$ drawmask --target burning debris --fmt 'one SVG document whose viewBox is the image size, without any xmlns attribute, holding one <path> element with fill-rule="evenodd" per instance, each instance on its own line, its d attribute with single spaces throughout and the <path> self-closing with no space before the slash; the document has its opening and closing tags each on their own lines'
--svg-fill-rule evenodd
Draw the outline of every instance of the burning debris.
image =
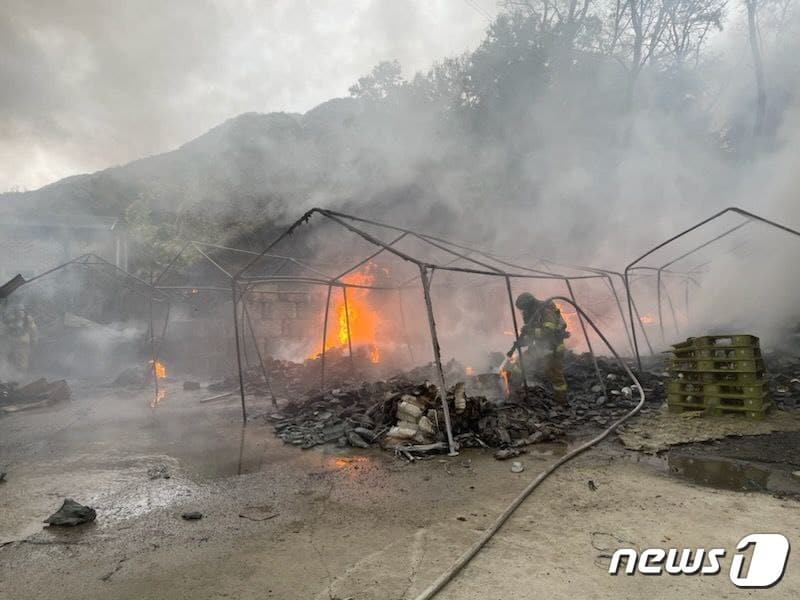
<svg viewBox="0 0 800 600">
<path fill-rule="evenodd" d="M 427 380 L 430 376 L 429 368 L 421 368 L 384 381 L 334 389 L 324 393 L 313 393 L 269 416 L 277 434 L 284 442 L 306 448 L 327 443 L 337 443 L 342 446 L 365 447 L 375 444 L 402 452 L 446 449 L 443 412 L 436 387 Z M 560 438 L 569 430 L 580 427 L 603 427 L 630 410 L 637 400 L 617 390 L 612 390 L 608 397 L 603 396 L 589 355 L 571 356 L 566 369 L 571 383 L 570 406 L 565 407 L 553 401 L 552 394 L 544 388 L 516 389 L 503 403 L 484 395 L 468 394 L 467 389 L 481 389 L 490 378 L 498 389 L 498 375 L 472 376 L 450 388 L 447 397 L 454 438 L 461 447 L 491 447 L 511 450 L 500 458 L 517 457 L 516 450 L 527 445 Z M 648 386 L 649 408 L 663 400 L 663 386 L 658 375 L 650 374 L 642 382 Z M 618 381 L 624 381 L 621 367 L 602 361 L 603 368 Z"/>
<path fill-rule="evenodd" d="M 308 358 L 303 363 L 264 357 L 264 373 L 258 365 L 244 370 L 243 375 L 246 393 L 258 396 L 270 396 L 270 390 L 280 398 L 294 398 L 308 396 L 320 388 L 321 357 Z M 365 347 L 354 349 L 352 361 L 347 353 L 339 348 L 333 348 L 326 352 L 326 379 L 331 388 L 349 389 L 358 387 L 366 379 L 378 379 L 383 373 L 380 363 L 373 362 L 371 352 Z M 211 392 L 238 392 L 239 381 L 237 376 L 229 376 L 222 380 L 209 384 L 206 388 Z M 431 363 L 406 372 L 406 376 L 411 381 L 423 381 L 433 379 L 435 366 Z M 464 378 L 465 369 L 454 360 L 444 366 L 446 376 L 450 379 Z M 263 379 L 266 372 L 269 383 L 269 389 Z"/>
<path fill-rule="evenodd" d="M 166 368 L 163 363 L 150 360 L 146 364 L 129 367 L 118 374 L 111 384 L 113 387 L 136 388 L 140 388 L 152 385 L 154 376 L 161 380 L 166 379 Z"/>
<path fill-rule="evenodd" d="M 166 367 L 162 362 L 151 360 L 142 366 L 135 366 L 124 370 L 116 377 L 112 383 L 112 387 L 133 388 L 143 388 L 150 385 L 154 385 L 155 389 L 152 399 L 150 401 L 150 406 L 155 407 L 166 398 L 166 391 L 160 383 L 166 379 L 167 375 Z"/>
<path fill-rule="evenodd" d="M 433 384 L 434 366 L 426 365 L 385 380 L 372 383 L 356 382 L 345 356 L 333 351 L 329 366 L 332 380 L 338 387 L 327 392 L 307 391 L 317 382 L 314 360 L 301 364 L 270 361 L 268 370 L 279 386 L 302 400 L 290 403 L 279 412 L 269 415 L 278 436 L 286 443 L 305 448 L 331 443 L 359 448 L 374 446 L 392 450 L 411 459 L 420 454 L 447 449 L 443 413 L 437 387 Z M 569 403 L 566 407 L 554 401 L 550 389 L 532 382 L 526 393 L 518 381 L 513 381 L 506 397 L 500 391 L 503 385 L 502 374 L 494 373 L 473 374 L 453 360 L 446 365 L 446 380 L 460 382 L 448 389 L 447 400 L 454 438 L 459 447 L 488 447 L 497 449 L 495 456 L 498 460 L 517 459 L 528 445 L 562 438 L 567 434 L 607 427 L 628 412 L 638 401 L 638 391 L 630 386 L 624 368 L 614 360 L 598 357 L 597 364 L 604 380 L 599 382 L 592 355 L 567 353 L 564 368 L 569 387 Z M 772 396 L 780 408 L 795 408 L 796 392 L 800 391 L 800 356 L 770 355 L 765 357 Z M 666 397 L 666 360 L 662 357 L 647 358 L 638 376 L 648 399 L 641 414 L 658 412 Z"/>
<path fill-rule="evenodd" d="M 360 350 L 365 351 L 371 363 L 376 364 L 380 362 L 381 354 L 376 342 L 379 337 L 381 326 L 378 308 L 374 306 L 369 293 L 370 289 L 383 269 L 374 263 L 368 263 L 362 271 L 353 272 L 342 278 L 342 283 L 354 287 L 343 288 L 342 296 L 333 303 L 331 318 L 327 325 L 324 346 L 325 351 L 338 350 L 342 352 Z M 315 359 L 322 353 L 321 347 L 307 358 Z"/>
<path fill-rule="evenodd" d="M 155 386 L 155 391 L 150 403 L 150 407 L 154 408 L 166 398 L 166 390 L 158 384 L 160 381 L 166 379 L 166 368 L 164 364 L 156 360 L 151 360 L 149 364 L 152 373 Z"/>
</svg>

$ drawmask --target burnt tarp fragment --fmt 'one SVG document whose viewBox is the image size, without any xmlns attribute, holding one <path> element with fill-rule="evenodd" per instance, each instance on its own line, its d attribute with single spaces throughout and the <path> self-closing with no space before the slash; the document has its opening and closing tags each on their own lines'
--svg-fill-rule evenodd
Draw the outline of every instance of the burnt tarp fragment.
<svg viewBox="0 0 800 600">
<path fill-rule="evenodd" d="M 96 511 L 92 508 L 81 504 L 67 497 L 64 501 L 60 509 L 56 512 L 48 517 L 44 522 L 52 526 L 68 526 L 66 527 L 76 526 L 88 522 L 94 521 L 96 517 Z"/>
</svg>

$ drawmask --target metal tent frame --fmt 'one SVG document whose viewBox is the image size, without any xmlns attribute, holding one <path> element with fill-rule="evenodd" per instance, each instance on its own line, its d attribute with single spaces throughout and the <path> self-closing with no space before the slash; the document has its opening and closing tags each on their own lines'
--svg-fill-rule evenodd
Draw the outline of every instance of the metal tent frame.
<svg viewBox="0 0 800 600">
<path fill-rule="evenodd" d="M 225 252 L 245 258 L 244 262 L 263 255 L 262 253 L 194 240 L 190 240 L 184 243 L 153 282 L 153 289 L 174 296 L 179 293 L 189 291 L 193 292 L 230 293 L 231 287 L 220 287 L 203 283 L 193 282 L 180 285 L 170 285 L 163 283 L 166 275 L 187 252 L 195 252 L 201 257 L 202 261 L 210 265 L 230 283 L 234 275 L 229 265 L 223 265 L 220 256 L 215 257 L 211 254 Z M 273 405 L 277 409 L 277 400 L 268 377 L 253 325 L 245 303 L 240 315 L 234 306 L 234 328 L 238 346 L 238 339 L 246 340 L 247 334 L 249 333 L 256 355 L 262 376 Z M 301 261 L 283 255 L 268 255 L 272 258 L 280 260 L 283 265 L 291 263 L 305 269 L 313 269 Z M 167 321 L 165 323 L 161 341 L 163 343 L 167 328 Z M 280 292 L 262 290 L 257 293 L 271 294 Z M 326 273 L 318 272 L 322 276 L 328 277 Z"/>
<path fill-rule="evenodd" d="M 418 279 L 422 287 L 439 391 L 450 453 L 456 453 L 447 401 L 447 390 L 431 296 L 431 278 L 436 270 L 494 277 L 504 280 L 523 380 L 527 394 L 527 386 L 519 339 L 519 328 L 511 285 L 512 279 L 554 280 L 564 282 L 571 302 L 577 306 L 572 281 L 587 279 L 604 279 L 610 283 L 625 325 L 621 304 L 611 281 L 612 272 L 595 269 L 576 268 L 584 272 L 573 275 L 535 269 L 515 264 L 482 251 L 440 238 L 404 228 L 322 208 L 313 208 L 298 219 L 247 264 L 231 277 L 234 324 L 238 321 L 238 303 L 254 284 L 291 281 L 327 287 L 327 299 L 323 324 L 323 340 L 321 356 L 321 388 L 325 388 L 325 347 L 331 294 L 334 287 L 341 289 L 346 304 L 347 290 L 353 288 L 403 290 Z M 328 277 L 286 276 L 273 273 L 253 273 L 254 265 L 284 239 L 294 234 L 315 215 L 339 226 L 364 240 L 375 249 L 365 258 L 338 275 Z M 416 266 L 420 274 L 391 287 L 353 284 L 343 281 L 344 277 L 385 252 Z M 414 240 L 426 248 L 443 252 L 450 260 L 433 262 L 399 249 L 396 245 L 404 239 Z M 239 334 L 236 327 L 236 345 L 240 395 L 243 420 L 247 421 L 247 416 Z M 587 332 L 582 314 L 578 311 L 582 332 L 593 360 L 596 374 L 605 391 L 605 383 Z M 367 231 L 367 225 L 392 235 L 391 241 L 381 240 Z M 349 316 L 346 320 L 349 338 Z"/>
<path fill-rule="evenodd" d="M 154 313 L 154 302 L 164 303 L 166 307 L 166 314 L 161 336 L 162 341 L 165 333 L 171 306 L 171 299 L 168 295 L 154 287 L 152 282 L 148 282 L 130 273 L 113 263 L 93 253 L 88 253 L 76 257 L 43 272 L 25 281 L 17 290 L 72 266 L 84 267 L 94 273 L 103 274 L 110 278 L 119 277 L 120 281 L 116 281 L 131 292 L 148 299 L 149 303 L 149 338 L 151 346 L 152 365 L 154 382 L 155 398 L 159 397 L 159 386 L 157 372 L 158 345 L 155 334 Z M 100 267 L 110 270 L 113 275 L 104 272 Z"/>
<path fill-rule="evenodd" d="M 85 267 L 95 272 L 104 273 L 95 267 L 101 266 L 106 267 L 126 280 L 130 280 L 130 284 L 123 282 L 124 287 L 135 293 L 145 296 L 152 295 L 153 286 L 146 281 L 128 272 L 109 261 L 93 253 L 87 253 L 76 257 L 68 261 L 58 265 L 24 281 L 20 288 L 39 280 L 73 265 Z M 158 293 L 155 301 L 169 301 L 169 297 L 162 293 Z M 138 290 L 135 285 L 146 288 L 147 292 Z"/>
<path fill-rule="evenodd" d="M 675 273 L 687 277 L 686 302 L 688 311 L 688 281 L 700 286 L 693 277 L 696 273 L 697 266 L 694 270 L 684 273 L 671 271 L 670 267 L 722 239 L 740 230 L 751 223 L 759 223 L 800 238 L 800 232 L 785 225 L 765 218 L 737 207 L 728 207 L 676 234 L 653 247 L 626 266 L 624 273 L 624 279 L 628 305 L 629 316 L 632 324 L 635 307 L 635 302 L 631 289 L 631 272 L 639 270 L 656 271 L 657 283 L 657 295 L 660 327 L 663 335 L 663 323 L 661 301 L 662 279 L 664 273 Z M 729 214 L 738 215 L 746 220 L 703 242 L 689 250 L 655 267 L 638 265 L 645 259 L 657 251 L 672 244 L 687 235 Z M 631 327 L 634 349 L 638 367 L 641 372 L 642 365 L 635 328 Z"/>
</svg>

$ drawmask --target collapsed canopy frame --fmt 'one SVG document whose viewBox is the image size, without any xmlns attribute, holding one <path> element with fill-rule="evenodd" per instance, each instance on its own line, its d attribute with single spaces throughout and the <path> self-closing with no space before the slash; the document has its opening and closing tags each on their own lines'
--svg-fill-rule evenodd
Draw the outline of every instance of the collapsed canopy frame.
<svg viewBox="0 0 800 600">
<path fill-rule="evenodd" d="M 149 337 L 151 346 L 152 364 L 155 393 L 155 398 L 159 398 L 159 388 L 157 370 L 158 344 L 155 338 L 153 308 L 155 303 L 161 303 L 167 308 L 161 337 L 162 341 L 165 334 L 171 306 L 171 297 L 155 287 L 152 281 L 148 282 L 112 263 L 94 253 L 87 253 L 76 257 L 43 272 L 23 282 L 17 289 L 19 289 L 57 273 L 72 266 L 82 267 L 95 274 L 105 275 L 108 279 L 117 284 L 149 301 Z"/>
<path fill-rule="evenodd" d="M 165 302 L 169 303 L 170 299 L 167 295 L 157 290 L 148 282 L 128 272 L 111 262 L 93 253 L 87 253 L 76 257 L 68 261 L 58 265 L 24 281 L 17 289 L 18 289 L 54 274 L 73 265 L 87 268 L 94 273 L 99 273 L 105 275 L 110 279 L 118 279 L 117 283 L 136 294 L 148 298 L 152 297 L 157 302 Z M 103 267 L 107 270 L 111 270 L 112 276 L 97 267 Z"/>
<path fill-rule="evenodd" d="M 701 221 L 658 244 L 650 249 L 626 266 L 624 273 L 624 279 L 628 304 L 629 317 L 632 325 L 635 306 L 635 302 L 631 289 L 632 271 L 656 271 L 657 283 L 657 295 L 660 326 L 663 338 L 663 323 L 661 303 L 662 277 L 664 273 L 677 273 L 669 269 L 677 263 L 742 229 L 750 223 L 759 223 L 800 238 L 800 232 L 781 223 L 770 220 L 753 213 L 737 207 L 728 207 Z M 689 234 L 723 217 L 729 213 L 743 217 L 744 221 L 706 240 L 689 250 L 655 267 L 639 265 L 646 258 L 661 249 L 670 245 Z M 641 372 L 642 365 L 635 328 L 631 326 L 632 339 L 638 367 Z M 685 273 L 676 272 L 687 277 L 687 298 L 688 298 L 688 281 L 698 284 L 692 277 L 697 273 L 697 269 L 709 263 L 704 263 Z"/>
<path fill-rule="evenodd" d="M 579 274 L 568 274 L 529 268 L 467 246 L 405 228 L 322 208 L 313 208 L 298 219 L 242 268 L 231 277 L 234 323 L 238 322 L 238 305 L 255 284 L 290 281 L 327 287 L 327 299 L 323 324 L 323 340 L 321 356 L 321 388 L 325 389 L 325 346 L 331 293 L 334 286 L 342 290 L 347 315 L 347 292 L 348 288 L 403 290 L 419 279 L 424 297 L 436 373 L 450 453 L 456 454 L 446 396 L 447 390 L 431 296 L 431 278 L 436 270 L 501 278 L 505 284 L 521 371 L 526 393 L 527 385 L 519 340 L 519 328 L 511 285 L 511 279 L 529 279 L 563 281 L 573 304 L 577 305 L 572 283 L 576 280 L 604 279 L 612 290 L 626 333 L 627 327 L 619 298 L 611 276 L 621 274 L 599 269 L 572 267 Z M 366 241 L 375 250 L 366 257 L 335 276 L 290 276 L 256 271 L 256 264 L 284 239 L 292 235 L 316 214 L 347 230 Z M 416 266 L 420 274 L 390 287 L 355 284 L 343 280 L 346 276 L 386 252 Z M 444 253 L 446 260 L 433 261 L 399 249 L 396 245 L 406 239 L 416 240 L 425 247 Z M 247 420 L 244 379 L 242 366 L 239 330 L 235 327 L 238 374 L 243 421 Z M 600 370 L 580 309 L 578 319 L 600 383 L 605 391 L 605 381 Z M 391 233 L 393 237 L 389 242 L 380 239 L 366 230 L 367 226 Z M 349 339 L 349 316 L 347 324 Z"/>
<path fill-rule="evenodd" d="M 167 273 L 173 271 L 179 260 L 189 252 L 197 253 L 203 262 L 210 265 L 219 273 L 229 285 L 233 278 L 235 269 L 221 260 L 221 254 L 225 252 L 241 258 L 247 265 L 255 257 L 266 255 L 253 251 L 194 240 L 189 240 L 184 243 L 153 282 L 153 289 L 171 295 L 189 291 L 193 292 L 230 293 L 232 287 L 209 285 L 204 281 L 200 282 L 190 280 L 180 285 L 170 285 L 164 282 L 167 277 Z M 277 401 L 264 365 L 263 359 L 252 322 L 245 303 L 240 316 L 234 305 L 234 328 L 238 344 L 239 335 L 245 340 L 249 332 L 265 385 L 271 397 L 273 406 L 277 407 Z M 328 277 L 328 275 L 294 258 L 280 255 L 267 255 L 271 258 L 280 260 L 282 265 L 293 264 L 303 269 L 307 269 L 322 277 Z M 162 345 L 165 338 L 169 319 L 168 313 L 161 338 Z M 277 291 L 258 290 L 258 293 L 271 294 Z M 233 300 L 234 304 L 238 301 L 234 293 Z M 157 358 L 154 351 L 154 363 Z M 211 256 L 216 253 L 216 257 Z"/>
</svg>

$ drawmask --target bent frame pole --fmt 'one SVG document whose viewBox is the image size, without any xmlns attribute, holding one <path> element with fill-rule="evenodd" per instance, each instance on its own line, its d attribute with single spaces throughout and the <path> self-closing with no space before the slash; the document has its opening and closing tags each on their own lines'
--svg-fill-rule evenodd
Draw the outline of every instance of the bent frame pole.
<svg viewBox="0 0 800 600">
<path fill-rule="evenodd" d="M 452 433 L 451 422 L 447 400 L 447 389 L 441 360 L 440 349 L 435 323 L 430 292 L 430 285 L 427 270 L 427 266 L 420 264 L 419 267 L 429 325 L 435 365 L 439 382 L 440 393 L 450 456 L 454 456 L 458 454 L 457 448 Z"/>
<path fill-rule="evenodd" d="M 602 388 L 604 397 L 607 397 L 607 391 L 605 381 L 600 370 L 598 362 L 595 354 L 582 316 L 580 312 L 576 311 L 578 315 L 579 321 L 583 335 L 593 362 L 594 368 L 600 384 Z M 572 304 L 577 306 L 577 302 L 572 285 L 569 279 L 565 279 L 565 283 L 572 301 Z"/>
<path fill-rule="evenodd" d="M 323 328 L 321 358 L 321 391 L 325 392 L 325 368 L 326 356 L 327 334 L 329 316 L 330 304 L 332 289 L 332 285 L 328 285 L 324 317 Z"/>
<path fill-rule="evenodd" d="M 245 397 L 245 391 L 241 351 L 241 344 L 238 325 L 239 321 L 238 313 L 237 280 L 231 279 L 232 287 L 233 323 L 234 326 L 235 344 L 240 394 L 243 424 L 247 424 L 247 415 Z"/>
<path fill-rule="evenodd" d="M 519 332 L 520 332 L 516 315 L 516 310 L 511 285 L 510 278 L 507 274 L 505 277 L 506 288 L 510 309 L 514 331 L 515 339 L 515 344 L 518 356 L 520 371 L 523 381 L 523 388 L 526 399 L 529 398 L 527 375 L 525 369 L 522 350 L 519 338 Z"/>
<path fill-rule="evenodd" d="M 256 334 L 243 295 L 242 305 L 243 309 L 243 316 L 247 323 L 259 363 L 260 368 L 265 384 L 270 395 L 272 404 L 275 409 L 278 409 L 277 400 L 268 377 Z"/>
</svg>

